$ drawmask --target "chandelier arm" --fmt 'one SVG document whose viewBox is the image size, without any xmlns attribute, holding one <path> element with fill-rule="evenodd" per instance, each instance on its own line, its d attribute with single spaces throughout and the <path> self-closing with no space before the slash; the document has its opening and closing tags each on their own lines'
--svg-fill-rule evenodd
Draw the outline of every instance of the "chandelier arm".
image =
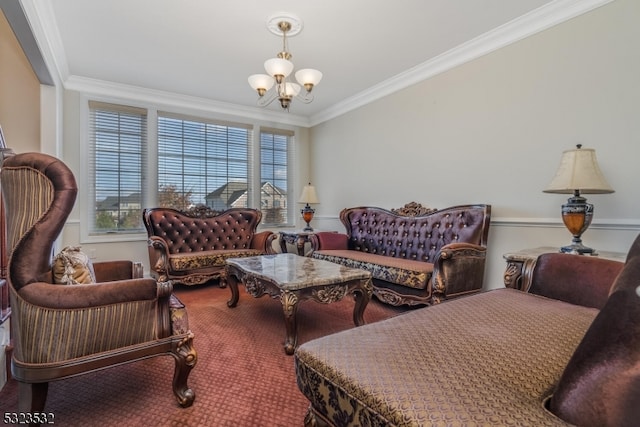
<svg viewBox="0 0 640 427">
<path fill-rule="evenodd" d="M 309 92 L 306 92 L 302 93 L 302 92 L 297 95 L 294 97 L 298 100 L 306 104 L 310 103 L 314 100 L 314 96 L 313 94 Z"/>
<path fill-rule="evenodd" d="M 265 107 L 272 103 L 274 100 L 278 98 L 278 92 L 272 88 L 272 89 L 268 90 L 263 96 L 258 98 L 257 103 L 258 107 Z"/>
</svg>

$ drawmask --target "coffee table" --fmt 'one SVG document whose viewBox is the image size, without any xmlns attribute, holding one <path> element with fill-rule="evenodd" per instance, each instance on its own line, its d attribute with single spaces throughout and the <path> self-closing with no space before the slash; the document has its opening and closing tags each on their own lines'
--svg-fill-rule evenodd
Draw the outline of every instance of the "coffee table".
<svg viewBox="0 0 640 427">
<path fill-rule="evenodd" d="M 363 313 L 371 297 L 373 289 L 370 271 L 346 267 L 330 262 L 292 254 L 275 254 L 259 256 L 227 259 L 226 272 L 228 285 L 231 291 L 231 299 L 226 303 L 230 307 L 235 307 L 239 301 L 238 280 L 243 283 L 248 294 L 256 298 L 266 294 L 274 298 L 279 298 L 283 309 L 286 329 L 285 352 L 289 355 L 293 354 L 297 343 L 297 333 L 296 314 L 299 301 L 310 300 L 326 304 L 341 300 L 346 294 L 353 294 L 355 301 L 353 320 L 356 327 L 364 324 Z"/>
</svg>

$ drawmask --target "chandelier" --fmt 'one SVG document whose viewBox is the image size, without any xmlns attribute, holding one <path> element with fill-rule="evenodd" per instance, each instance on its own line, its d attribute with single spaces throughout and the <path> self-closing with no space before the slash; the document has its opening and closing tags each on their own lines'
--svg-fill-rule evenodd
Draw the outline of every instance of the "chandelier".
<svg viewBox="0 0 640 427">
<path fill-rule="evenodd" d="M 287 81 L 295 66 L 290 60 L 292 56 L 287 47 L 287 38 L 298 34 L 303 28 L 300 20 L 290 15 L 278 15 L 270 19 L 267 24 L 270 31 L 278 36 L 282 35 L 283 45 L 282 51 L 277 53 L 276 57 L 265 61 L 264 68 L 268 74 L 255 74 L 248 77 L 249 84 L 259 95 L 257 103 L 260 107 L 265 107 L 278 99 L 282 108 L 288 111 L 291 102 L 294 97 L 304 103 L 309 103 L 313 101 L 312 89 L 318 84 L 322 77 L 322 73 L 314 69 L 300 69 L 294 74 L 298 83 Z"/>
</svg>

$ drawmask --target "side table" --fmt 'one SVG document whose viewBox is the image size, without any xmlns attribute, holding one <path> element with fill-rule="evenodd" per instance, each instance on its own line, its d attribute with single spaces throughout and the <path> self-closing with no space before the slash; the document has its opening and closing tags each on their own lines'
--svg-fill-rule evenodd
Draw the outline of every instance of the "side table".
<svg viewBox="0 0 640 427">
<path fill-rule="evenodd" d="M 279 240 L 280 246 L 282 253 L 288 253 L 287 244 L 291 244 L 296 246 L 297 252 L 298 255 L 303 256 L 305 255 L 305 244 L 309 242 L 310 236 L 314 234 L 314 231 L 279 231 Z"/>
<path fill-rule="evenodd" d="M 519 251 L 506 253 L 503 256 L 507 264 L 503 279 L 506 287 L 520 290 L 527 291 L 531 284 L 532 279 L 531 275 L 536 262 L 539 255 L 546 253 L 552 253 L 559 252 L 559 247 L 538 247 L 536 248 L 524 249 Z M 598 255 L 575 255 L 578 256 L 596 256 L 602 258 L 624 262 L 626 259 L 626 253 L 602 251 L 598 251 Z"/>
</svg>

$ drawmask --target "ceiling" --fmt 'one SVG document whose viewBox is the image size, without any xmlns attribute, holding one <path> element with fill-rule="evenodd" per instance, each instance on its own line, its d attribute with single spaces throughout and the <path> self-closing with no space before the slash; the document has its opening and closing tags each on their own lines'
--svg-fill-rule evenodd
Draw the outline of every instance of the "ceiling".
<svg viewBox="0 0 640 427">
<path fill-rule="evenodd" d="M 217 0 L 21 0 L 22 5 L 39 45 L 48 48 L 60 80 L 69 88 L 96 86 L 119 88 L 126 92 L 144 91 L 199 101 L 215 109 L 247 115 L 261 114 L 283 122 L 312 125 L 488 52 L 582 13 L 599 1 L 570 0 L 400 0 L 395 2 L 364 0 Z M 267 30 L 268 18 L 282 12 L 296 15 L 303 23 L 303 30 L 288 41 L 295 69 L 315 68 L 323 72 L 323 79 L 314 90 L 315 100 L 309 104 L 293 101 L 290 112 L 283 112 L 277 101 L 265 109 L 256 108 L 257 94 L 248 86 L 247 76 L 264 72 L 263 63 L 282 49 L 282 39 Z"/>
</svg>

